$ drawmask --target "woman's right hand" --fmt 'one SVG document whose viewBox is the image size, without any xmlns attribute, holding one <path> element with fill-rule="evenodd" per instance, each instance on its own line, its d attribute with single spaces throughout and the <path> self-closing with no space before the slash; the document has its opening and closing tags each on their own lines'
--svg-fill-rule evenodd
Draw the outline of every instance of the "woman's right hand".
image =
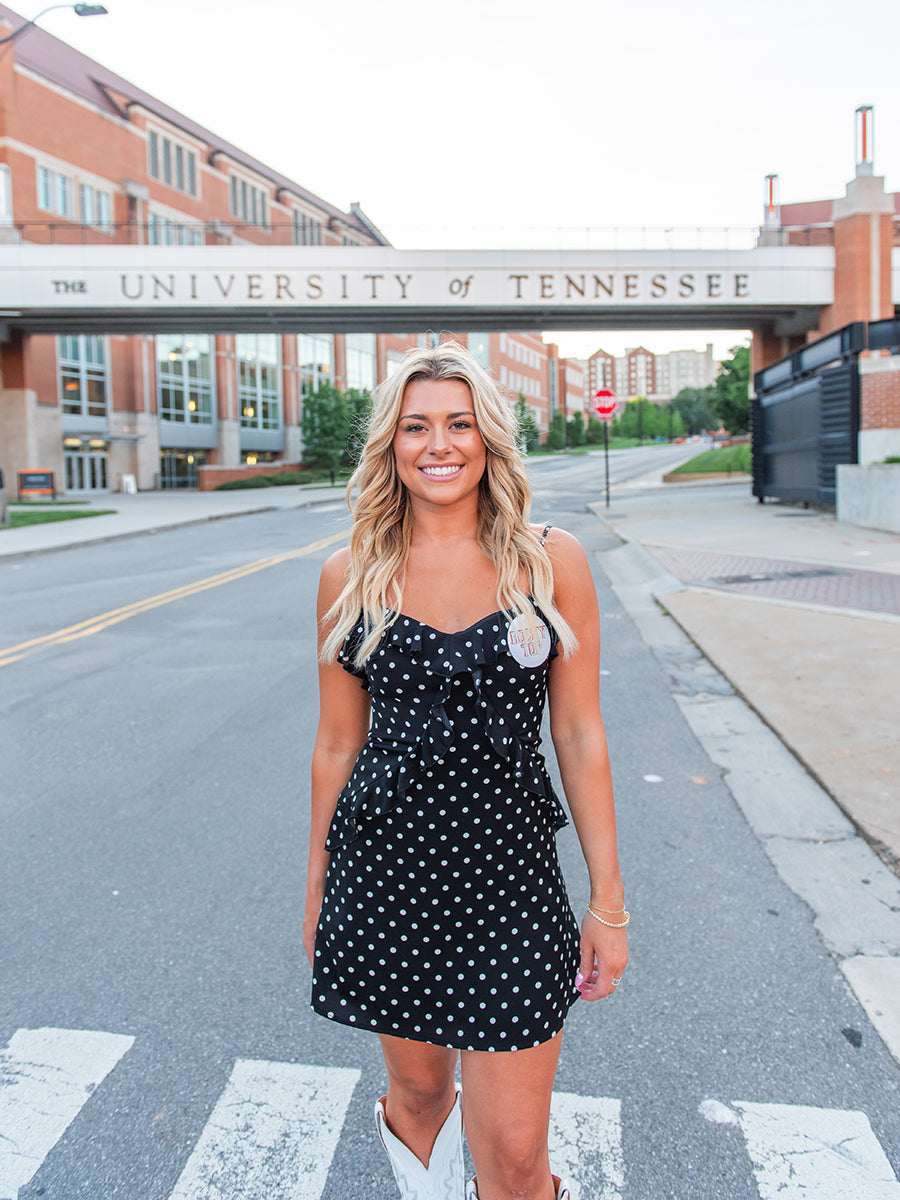
<svg viewBox="0 0 900 1200">
<path fill-rule="evenodd" d="M 302 934 L 303 947 L 311 967 L 313 964 L 316 934 L 322 902 L 322 898 L 320 895 L 317 899 L 307 898 L 303 919 Z"/>
</svg>

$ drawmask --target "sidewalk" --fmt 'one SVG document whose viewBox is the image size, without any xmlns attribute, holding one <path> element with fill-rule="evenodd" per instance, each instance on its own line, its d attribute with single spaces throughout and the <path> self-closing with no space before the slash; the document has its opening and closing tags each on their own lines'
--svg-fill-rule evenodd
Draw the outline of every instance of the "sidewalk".
<svg viewBox="0 0 900 1200">
<path fill-rule="evenodd" d="M 132 494 L 106 494 L 77 507 L 80 511 L 114 509 L 115 514 L 0 530 L 0 559 L 69 548 L 155 532 L 165 529 L 258 512 L 331 504 L 345 507 L 344 486 L 288 486 L 212 492 L 167 491 Z M 60 508 L 74 507 L 60 500 Z"/>
<path fill-rule="evenodd" d="M 600 558 L 608 578 L 670 679 L 675 700 L 786 884 L 809 905 L 815 925 L 873 1024 L 895 1058 L 900 1061 L 900 744 L 897 734 L 897 681 L 900 677 L 900 537 L 846 525 L 819 511 L 755 502 L 748 484 L 650 486 L 642 479 L 640 489 L 621 484 L 609 510 L 600 502 L 589 506 L 623 542 Z"/>
<path fill-rule="evenodd" d="M 658 601 L 839 804 L 893 870 L 900 871 L 900 741 L 897 716 L 900 673 L 900 536 L 853 527 L 817 510 L 755 501 L 747 484 L 724 483 L 718 487 L 667 485 L 633 491 L 625 483 L 615 493 L 609 510 L 600 502 L 589 506 L 623 541 L 640 544 L 653 555 L 659 570 L 654 592 Z"/>
</svg>

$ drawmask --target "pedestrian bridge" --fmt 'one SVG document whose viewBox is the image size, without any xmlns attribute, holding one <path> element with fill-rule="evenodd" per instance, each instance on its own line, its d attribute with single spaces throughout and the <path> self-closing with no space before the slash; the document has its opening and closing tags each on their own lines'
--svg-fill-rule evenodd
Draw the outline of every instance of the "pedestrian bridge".
<svg viewBox="0 0 900 1200">
<path fill-rule="evenodd" d="M 834 247 L 760 245 L 750 249 L 664 250 L 403 250 L 385 247 L 46 245 L 24 243 L 0 245 L 0 338 L 21 333 L 123 333 L 281 331 L 384 332 L 444 328 L 463 330 L 765 328 L 782 337 L 817 329 L 822 308 L 834 303 Z M 894 302 L 900 302 L 900 257 L 894 250 Z"/>
</svg>

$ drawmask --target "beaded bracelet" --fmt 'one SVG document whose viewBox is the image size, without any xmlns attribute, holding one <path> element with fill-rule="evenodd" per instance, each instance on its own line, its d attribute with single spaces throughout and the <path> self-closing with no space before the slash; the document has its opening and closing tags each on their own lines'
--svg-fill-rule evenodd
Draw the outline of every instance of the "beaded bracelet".
<svg viewBox="0 0 900 1200">
<path fill-rule="evenodd" d="M 623 928 L 628 925 L 631 913 L 622 909 L 623 921 L 616 923 L 611 922 L 602 917 L 588 904 L 587 912 L 595 920 L 607 927 L 614 928 Z"/>
</svg>

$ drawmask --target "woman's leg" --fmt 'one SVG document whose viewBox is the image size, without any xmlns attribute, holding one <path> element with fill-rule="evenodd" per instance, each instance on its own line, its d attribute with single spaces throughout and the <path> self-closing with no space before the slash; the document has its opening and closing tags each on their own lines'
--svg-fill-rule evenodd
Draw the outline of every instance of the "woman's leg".
<svg viewBox="0 0 900 1200">
<path fill-rule="evenodd" d="M 455 1069 L 458 1051 L 452 1049 L 385 1035 L 379 1036 L 389 1077 L 389 1086 L 385 1107 L 385 1117 L 391 1131 L 426 1167 L 437 1136 L 456 1100 Z"/>
<path fill-rule="evenodd" d="M 550 1170 L 547 1143 L 551 1097 L 562 1037 L 562 1033 L 537 1047 L 516 1051 L 462 1051 L 462 1071 L 466 1136 L 475 1164 L 479 1200 L 554 1200 L 555 1189 Z"/>
</svg>

